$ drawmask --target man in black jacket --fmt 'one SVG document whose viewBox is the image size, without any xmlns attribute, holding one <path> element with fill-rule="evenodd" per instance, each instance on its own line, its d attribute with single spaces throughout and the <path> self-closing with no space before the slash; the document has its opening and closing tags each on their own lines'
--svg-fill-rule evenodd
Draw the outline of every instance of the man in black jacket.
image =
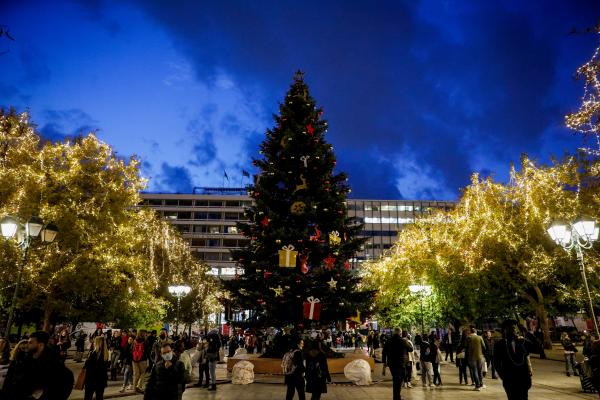
<svg viewBox="0 0 600 400">
<path fill-rule="evenodd" d="M 62 363 L 57 353 L 47 346 L 49 338 L 48 333 L 41 331 L 31 333 L 28 343 L 28 353 L 23 362 L 20 373 L 14 377 L 14 382 L 8 377 L 9 382 L 5 382 L 5 391 L 2 395 L 2 399 L 19 400 L 23 399 L 58 400 L 67 400 L 72 390 L 74 379 L 72 372 Z M 11 376 L 12 364 L 8 372 Z"/>
<path fill-rule="evenodd" d="M 496 370 L 502 381 L 508 400 L 527 400 L 528 396 L 528 391 L 532 384 L 532 372 L 529 357 L 529 352 L 537 347 L 529 340 L 518 336 L 517 325 L 516 321 L 512 320 L 505 320 L 502 325 L 502 334 L 503 338 L 494 344 L 493 361 Z"/>
<path fill-rule="evenodd" d="M 152 370 L 144 395 L 144 400 L 179 400 L 182 398 L 184 379 L 184 368 L 183 363 L 176 359 L 169 343 L 164 343 L 161 347 L 161 356 L 162 360 L 155 364 Z"/>
<path fill-rule="evenodd" d="M 405 376 L 406 367 L 409 362 L 409 354 L 407 353 L 413 352 L 413 347 L 407 338 L 407 332 L 403 330 L 401 338 L 399 328 L 395 328 L 393 336 L 386 342 L 382 352 L 383 366 L 383 373 L 385 376 L 385 370 L 387 366 L 390 370 L 392 375 L 393 387 L 393 400 L 401 400 L 401 389 Z"/>
</svg>

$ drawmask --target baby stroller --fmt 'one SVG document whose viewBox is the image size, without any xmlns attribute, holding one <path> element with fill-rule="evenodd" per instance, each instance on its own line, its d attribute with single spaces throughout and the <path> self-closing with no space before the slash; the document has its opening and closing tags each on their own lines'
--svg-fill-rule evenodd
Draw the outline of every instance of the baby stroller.
<svg viewBox="0 0 600 400">
<path fill-rule="evenodd" d="M 582 389 L 584 393 L 596 393 L 596 390 L 592 382 L 592 377 L 591 370 L 588 365 L 586 360 L 582 363 L 577 363 L 575 367 L 579 375 L 580 380 Z"/>
</svg>

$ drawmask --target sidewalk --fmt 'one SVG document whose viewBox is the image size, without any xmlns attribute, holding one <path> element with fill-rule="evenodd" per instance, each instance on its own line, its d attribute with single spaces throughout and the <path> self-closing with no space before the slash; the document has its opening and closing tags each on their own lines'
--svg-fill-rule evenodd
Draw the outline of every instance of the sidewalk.
<svg viewBox="0 0 600 400">
<path fill-rule="evenodd" d="M 256 375 L 254 384 L 247 385 L 235 385 L 231 384 L 224 364 L 219 364 L 217 369 L 218 387 L 217 392 L 209 392 L 202 388 L 189 387 L 184 394 L 184 400 L 200 399 L 223 400 L 259 400 L 285 398 L 285 388 L 282 375 Z M 427 399 L 453 400 L 506 399 L 501 380 L 484 379 L 487 388 L 479 392 L 474 392 L 472 386 L 458 385 L 458 371 L 455 365 L 450 363 L 441 364 L 443 386 L 432 388 L 422 388 L 419 375 L 413 379 L 414 388 L 401 390 L 403 398 L 416 400 Z M 598 394 L 586 394 L 581 391 L 579 378 L 575 377 L 566 377 L 563 364 L 550 360 L 540 360 L 533 357 L 532 362 L 534 371 L 533 384 L 529 399 L 534 400 L 563 399 L 567 400 L 584 399 L 592 400 L 597 398 Z M 376 364 L 372 377 L 374 385 L 361 387 L 351 384 L 342 373 L 332 376 L 333 384 L 328 385 L 328 393 L 323 396 L 323 400 L 348 400 L 352 399 L 371 400 L 391 400 L 391 377 L 388 370 L 387 376 L 381 376 L 382 364 Z M 121 382 L 110 382 L 105 394 L 105 398 L 125 397 L 132 400 L 142 400 L 144 396 L 131 392 L 120 394 Z M 69 360 L 67 364 L 74 372 L 78 373 L 82 365 Z M 70 399 L 76 400 L 83 399 L 83 391 L 74 391 Z"/>
</svg>

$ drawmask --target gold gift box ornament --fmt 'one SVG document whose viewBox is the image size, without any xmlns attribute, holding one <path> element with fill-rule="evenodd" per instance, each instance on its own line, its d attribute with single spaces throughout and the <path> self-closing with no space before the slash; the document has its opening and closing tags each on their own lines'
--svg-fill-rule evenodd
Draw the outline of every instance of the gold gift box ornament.
<svg viewBox="0 0 600 400">
<path fill-rule="evenodd" d="M 295 251 L 293 245 L 282 246 L 282 250 L 278 250 L 279 256 L 279 266 L 287 268 L 295 268 L 296 264 L 296 259 L 299 251 Z"/>
<path fill-rule="evenodd" d="M 329 241 L 330 245 L 338 245 L 341 243 L 341 239 L 338 231 L 334 231 L 330 233 L 329 234 Z"/>
</svg>

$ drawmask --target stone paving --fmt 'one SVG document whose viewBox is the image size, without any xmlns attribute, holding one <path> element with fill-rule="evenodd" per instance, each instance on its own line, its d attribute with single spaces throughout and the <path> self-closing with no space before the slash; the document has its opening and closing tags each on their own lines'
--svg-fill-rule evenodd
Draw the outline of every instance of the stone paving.
<svg viewBox="0 0 600 400">
<path fill-rule="evenodd" d="M 224 364 L 220 364 L 217 375 L 219 382 L 216 393 L 205 389 L 189 387 L 184 393 L 183 400 L 201 399 L 220 400 L 252 400 L 285 399 L 285 389 L 282 376 L 256 376 L 255 383 L 246 386 L 230 384 Z M 586 394 L 581 391 L 579 377 L 567 377 L 564 372 L 564 362 L 532 358 L 534 372 L 534 387 L 529 391 L 531 400 L 584 399 L 598 399 L 598 394 Z M 486 388 L 479 392 L 473 391 L 472 386 L 458 385 L 458 372 L 453 363 L 442 364 L 442 373 L 443 387 L 423 388 L 417 380 L 414 388 L 401 390 L 403 399 L 419 400 L 424 399 L 506 399 L 500 380 L 485 379 Z M 334 384 L 328 385 L 328 393 L 322 396 L 322 400 L 344 400 L 353 399 L 376 400 L 391 399 L 391 383 L 389 373 L 385 377 L 381 375 L 382 364 L 376 364 L 376 369 L 373 375 L 374 384 L 367 387 L 358 387 L 349 383 L 343 375 L 333 375 Z M 118 393 L 120 382 L 111 382 L 105 393 L 105 398 L 123 397 L 134 400 L 142 400 L 143 396 L 129 392 L 124 396 Z M 74 391 L 70 399 L 78 400 L 83 398 L 83 391 Z M 82 364 L 70 364 L 76 373 Z M 557 356 L 551 358 L 561 358 L 558 351 Z M 306 399 L 311 399 L 309 393 Z"/>
</svg>

